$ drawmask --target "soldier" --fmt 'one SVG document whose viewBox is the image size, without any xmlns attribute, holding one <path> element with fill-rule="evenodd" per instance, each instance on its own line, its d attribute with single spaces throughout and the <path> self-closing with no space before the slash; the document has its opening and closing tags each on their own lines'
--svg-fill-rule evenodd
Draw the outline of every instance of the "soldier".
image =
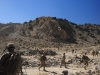
<svg viewBox="0 0 100 75">
<path fill-rule="evenodd" d="M 40 58 L 40 64 L 41 62 L 39 69 L 40 72 L 40 68 L 43 67 L 43 70 L 46 71 L 45 69 L 46 63 L 44 62 L 48 60 L 47 59 L 45 53 L 43 51 L 43 54 Z"/>
<path fill-rule="evenodd" d="M 89 56 L 86 56 L 86 54 L 82 56 L 82 61 L 85 66 L 84 67 L 85 71 L 86 69 L 87 65 L 88 67 L 88 61 L 91 60 L 87 57 Z"/>
<path fill-rule="evenodd" d="M 72 50 L 72 55 L 74 52 L 74 50 Z"/>
<path fill-rule="evenodd" d="M 83 53 L 86 55 L 87 55 L 87 52 Z"/>
<path fill-rule="evenodd" d="M 65 69 L 66 67 L 67 69 L 65 60 L 66 58 L 65 53 L 63 53 L 63 59 L 62 57 L 60 68 L 61 68 L 64 63 Z"/>
<path fill-rule="evenodd" d="M 95 55 L 96 56 L 98 57 L 99 52 L 96 50 Z"/>
<path fill-rule="evenodd" d="M 20 75 L 18 74 L 22 73 L 22 59 L 20 55 L 16 52 L 14 51 L 15 47 L 13 43 L 8 43 L 7 47 L 5 48 L 9 51 L 8 52 L 2 55 L 0 62 L 0 72 L 1 74 L 0 75 Z"/>
<path fill-rule="evenodd" d="M 92 54 L 94 58 L 95 55 L 95 51 L 93 49 Z"/>
</svg>

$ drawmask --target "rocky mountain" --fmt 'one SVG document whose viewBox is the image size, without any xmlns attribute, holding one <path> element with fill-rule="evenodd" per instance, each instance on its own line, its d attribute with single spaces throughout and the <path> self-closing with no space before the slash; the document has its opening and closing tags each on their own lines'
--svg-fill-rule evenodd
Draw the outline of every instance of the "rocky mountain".
<svg viewBox="0 0 100 75">
<path fill-rule="evenodd" d="M 57 42 L 59 40 L 69 42 L 75 42 L 75 39 L 76 35 L 75 30 L 71 27 L 70 23 L 66 20 L 60 19 L 56 19 L 55 17 L 51 18 L 53 17 L 39 17 L 41 18 L 36 18 L 36 20 L 31 21 L 30 19 L 30 22 L 26 23 L 24 23 L 22 29 L 21 27 L 21 31 L 24 32 L 20 35 L 25 36 L 38 39 L 43 39 L 52 41 L 56 41 Z"/>
<path fill-rule="evenodd" d="M 36 18 L 35 20 L 31 20 L 28 22 L 24 22 L 23 24 L 17 23 L 18 24 L 14 23 L 2 25 L 4 24 L 0 23 L 0 38 L 3 39 L 1 38 L 6 38 L 6 40 L 11 40 L 9 41 L 13 40 L 18 42 L 18 41 L 22 44 L 23 41 L 23 45 L 24 44 L 28 43 L 33 44 L 37 42 L 40 43 L 38 44 L 44 43 L 46 44 L 51 42 L 54 43 L 69 43 L 82 44 L 86 43 L 93 44 L 99 44 L 100 42 L 100 25 L 94 24 L 88 24 L 78 25 L 65 19 L 53 17 L 47 17 L 43 16 L 43 17 Z"/>
</svg>

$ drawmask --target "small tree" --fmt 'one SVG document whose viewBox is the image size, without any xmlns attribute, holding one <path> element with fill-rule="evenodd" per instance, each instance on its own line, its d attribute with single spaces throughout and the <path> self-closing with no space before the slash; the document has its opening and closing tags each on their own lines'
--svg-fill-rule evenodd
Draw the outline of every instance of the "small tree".
<svg viewBox="0 0 100 75">
<path fill-rule="evenodd" d="M 29 30 L 31 30 L 33 31 L 33 25 L 29 24 L 29 28 L 28 26 Z"/>
<path fill-rule="evenodd" d="M 24 23 L 25 24 L 27 24 L 26 20 Z"/>
<path fill-rule="evenodd" d="M 31 20 L 28 22 L 31 23 L 33 21 Z"/>
</svg>

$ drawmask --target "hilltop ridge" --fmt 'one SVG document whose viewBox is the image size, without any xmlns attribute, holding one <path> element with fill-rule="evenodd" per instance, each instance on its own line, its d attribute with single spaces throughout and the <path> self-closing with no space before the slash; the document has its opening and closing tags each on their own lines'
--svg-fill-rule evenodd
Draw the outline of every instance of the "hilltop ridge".
<svg viewBox="0 0 100 75">
<path fill-rule="evenodd" d="M 2 23 L 0 23 L 0 38 L 2 39 L 4 37 L 8 40 L 10 41 L 13 40 L 20 43 L 20 44 L 24 44 L 26 42 L 30 44 L 30 45 L 34 45 L 32 44 L 36 43 L 44 45 L 45 44 L 46 46 L 48 42 L 48 45 L 52 45 L 52 43 L 62 43 L 71 44 L 69 43 L 78 44 L 83 44 L 88 43 L 86 44 L 91 44 L 95 45 L 96 44 L 100 44 L 100 25 L 92 24 L 88 24 L 78 25 L 65 19 L 53 17 L 47 17 L 43 16 L 43 17 L 36 18 L 35 20 L 31 20 L 28 22 L 24 22 L 23 24 L 17 23 L 18 24 L 13 23 L 8 25 L 2 25 Z"/>
</svg>

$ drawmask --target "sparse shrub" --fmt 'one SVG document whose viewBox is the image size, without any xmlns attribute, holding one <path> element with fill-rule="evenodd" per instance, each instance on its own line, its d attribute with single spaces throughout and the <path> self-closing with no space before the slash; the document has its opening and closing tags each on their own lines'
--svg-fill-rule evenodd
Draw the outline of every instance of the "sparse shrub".
<svg viewBox="0 0 100 75">
<path fill-rule="evenodd" d="M 31 20 L 28 22 L 31 23 L 33 21 Z"/>
<path fill-rule="evenodd" d="M 80 33 L 78 33 L 79 37 L 83 35 Z"/>
<path fill-rule="evenodd" d="M 84 40 L 87 41 L 86 37 Z"/>
<path fill-rule="evenodd" d="M 27 22 L 24 22 L 24 24 L 27 24 Z"/>
<path fill-rule="evenodd" d="M 52 19 L 56 19 L 56 17 L 52 17 Z"/>
<path fill-rule="evenodd" d="M 31 30 L 33 31 L 33 25 L 31 24 L 29 24 L 29 28 L 28 26 L 29 30 Z"/>
</svg>

